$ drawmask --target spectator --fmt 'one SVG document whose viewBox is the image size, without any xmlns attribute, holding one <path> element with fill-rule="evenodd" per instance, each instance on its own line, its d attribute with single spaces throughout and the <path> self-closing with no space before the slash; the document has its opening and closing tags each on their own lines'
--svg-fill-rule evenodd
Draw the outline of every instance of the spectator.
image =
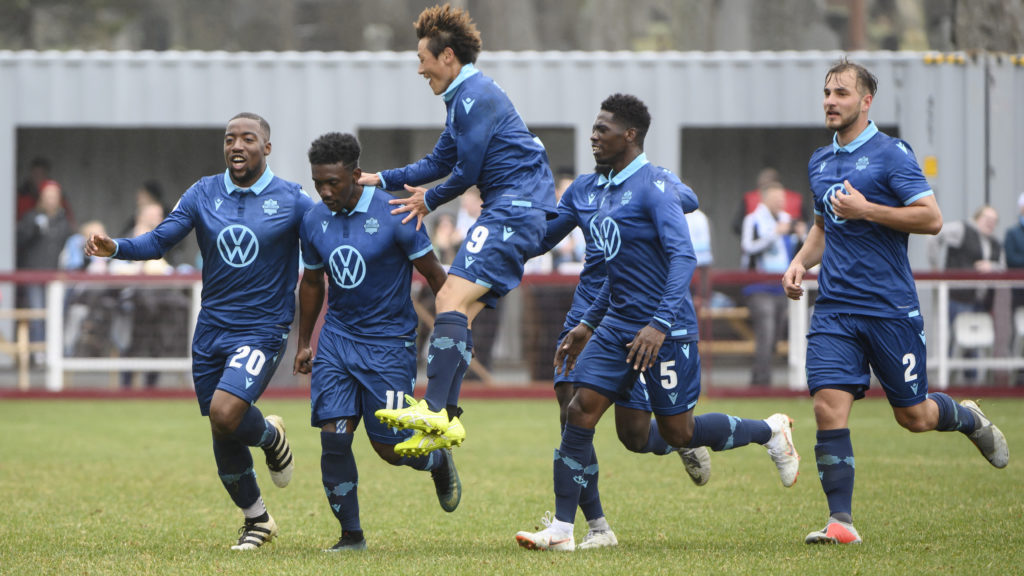
<svg viewBox="0 0 1024 576">
<path fill-rule="evenodd" d="M 983 273 L 1002 271 L 1007 267 L 1002 250 L 1002 245 L 995 235 L 995 230 L 998 223 L 998 213 L 991 206 L 983 205 L 974 214 L 971 220 L 956 221 L 946 224 L 941 231 L 929 244 L 929 258 L 934 269 L 941 270 L 971 270 Z M 950 324 L 958 313 L 965 312 L 990 311 L 992 302 L 992 294 L 991 290 L 981 287 L 950 290 L 949 317 Z"/>
<path fill-rule="evenodd" d="M 43 183 L 52 179 L 50 175 L 51 167 L 49 160 L 43 157 L 36 157 L 31 161 L 28 178 L 21 183 L 17 190 L 17 214 L 16 219 L 20 220 L 26 213 L 36 207 L 39 197 L 39 193 Z M 74 219 L 72 211 L 66 197 L 62 195 L 61 202 L 66 217 L 74 226 Z"/>
<path fill-rule="evenodd" d="M 117 291 L 84 283 L 82 285 L 72 284 L 67 291 L 66 298 L 64 344 L 65 356 L 96 357 L 108 355 L 112 348 L 111 332 L 113 321 L 117 313 Z M 78 232 L 68 238 L 60 255 L 60 269 L 97 274 L 107 274 L 110 259 L 97 256 L 87 256 L 84 251 L 85 244 L 92 234 L 106 234 L 105 226 L 98 219 L 83 223 Z"/>
<path fill-rule="evenodd" d="M 1016 222 L 1008 228 L 1005 235 L 1004 246 L 1005 261 L 1008 268 L 1017 269 L 1024 268 L 1024 192 L 1022 192 L 1018 199 L 1018 218 Z M 1013 293 L 1013 308 L 1015 309 L 1020 306 L 1024 306 L 1024 289 L 1015 289 Z"/>
<path fill-rule="evenodd" d="M 456 227 L 456 217 L 450 213 L 442 213 L 438 215 L 431 237 L 433 242 L 435 252 L 440 262 L 445 266 L 451 265 L 464 237 Z M 431 300 L 434 300 L 431 294 Z"/>
<path fill-rule="evenodd" d="M 24 214 L 17 224 L 17 268 L 21 270 L 54 270 L 58 268 L 61 252 L 67 239 L 73 232 L 62 205 L 61 187 L 56 181 L 47 180 L 41 183 L 38 202 L 35 207 Z M 45 285 L 41 284 L 23 285 L 19 293 L 19 306 L 29 308 L 45 308 Z M 41 341 L 45 339 L 45 326 L 43 320 L 33 320 L 30 324 L 30 341 Z M 32 357 L 33 364 L 40 365 L 44 362 L 44 354 L 36 351 Z"/>
<path fill-rule="evenodd" d="M 797 241 L 790 215 L 784 210 L 786 198 L 784 187 L 776 182 L 763 184 L 760 189 L 761 203 L 743 219 L 741 246 L 743 252 L 741 265 L 748 270 L 766 273 L 784 273 L 794 253 Z M 753 283 L 743 288 L 755 334 L 755 352 L 751 376 L 751 387 L 767 387 L 771 385 L 771 368 L 777 340 L 785 337 L 788 302 L 782 287 L 777 281 L 762 283 Z"/>
<path fill-rule="evenodd" d="M 696 255 L 697 265 L 695 276 L 696 292 L 693 296 L 694 304 L 698 311 L 705 306 L 710 295 L 710 280 L 709 269 L 713 263 L 713 257 L 711 245 L 711 237 L 709 219 L 703 211 L 698 208 L 693 211 L 685 214 L 691 241 Z"/>
<path fill-rule="evenodd" d="M 760 189 L 768 183 L 781 183 L 779 172 L 774 168 L 766 167 L 760 171 L 757 180 L 757 188 L 746 192 L 741 198 L 732 220 L 732 230 L 737 235 L 741 235 L 742 224 L 744 217 L 754 211 L 761 202 Z M 809 217 L 803 195 L 798 192 L 784 188 L 785 196 L 784 210 L 789 214 L 791 219 L 794 223 L 794 232 L 802 239 L 806 236 Z"/>
</svg>

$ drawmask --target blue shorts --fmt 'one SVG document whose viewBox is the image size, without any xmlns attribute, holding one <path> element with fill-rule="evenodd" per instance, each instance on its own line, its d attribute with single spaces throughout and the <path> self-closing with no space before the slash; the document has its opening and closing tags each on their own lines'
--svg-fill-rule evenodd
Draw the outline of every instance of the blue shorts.
<svg viewBox="0 0 1024 576">
<path fill-rule="evenodd" d="M 835 388 L 851 391 L 858 400 L 870 386 L 871 369 L 881 383 L 890 404 L 899 407 L 913 406 L 925 400 L 927 393 L 927 357 L 923 318 L 919 315 L 903 318 L 884 318 L 861 315 L 830 313 L 815 313 L 812 318 L 808 338 L 806 369 L 808 385 L 811 396 L 820 388 Z"/>
<path fill-rule="evenodd" d="M 405 395 L 413 393 L 416 375 L 416 348 L 414 340 L 407 345 L 400 343 L 365 342 L 341 334 L 325 327 L 321 332 L 312 370 L 311 385 L 311 425 L 318 428 L 329 422 L 345 418 L 362 418 L 369 438 L 384 444 L 398 444 L 412 435 L 412 429 L 398 430 L 382 424 L 373 414 L 381 408 L 395 409 L 405 407 Z"/>
<path fill-rule="evenodd" d="M 641 374 L 636 380 L 629 394 L 628 400 L 620 401 L 616 402 L 619 406 L 647 412 L 651 412 L 651 405 L 645 381 Z M 578 383 L 576 373 L 578 369 L 575 368 L 566 374 L 561 371 L 554 375 L 554 384 L 569 383 Z M 564 328 L 558 339 L 558 344 L 564 339 L 570 328 Z"/>
<path fill-rule="evenodd" d="M 272 325 L 265 327 L 240 330 L 220 328 L 209 324 L 199 324 L 196 328 L 192 345 L 194 387 L 202 416 L 208 416 L 213 395 L 216 389 L 224 390 L 252 404 L 260 397 L 276 370 L 286 347 L 289 327 L 281 325 Z"/>
<path fill-rule="evenodd" d="M 525 262 L 536 253 L 546 231 L 546 213 L 541 209 L 508 205 L 495 205 L 483 211 L 477 221 L 470 228 L 448 272 L 485 287 L 491 290 L 479 300 L 492 309 L 497 300 L 519 285 L 523 275 Z"/>
<path fill-rule="evenodd" d="M 602 325 L 598 327 L 578 359 L 573 374 L 578 385 L 598 391 L 619 405 L 630 407 L 637 401 L 636 385 L 641 375 L 647 384 L 645 388 L 651 412 L 661 415 L 672 415 L 690 411 L 696 406 L 700 391 L 700 359 L 697 342 L 666 339 L 658 353 L 658 358 L 653 367 L 638 373 L 625 361 L 628 351 L 626 346 L 635 336 L 635 332 L 613 330 Z"/>
</svg>

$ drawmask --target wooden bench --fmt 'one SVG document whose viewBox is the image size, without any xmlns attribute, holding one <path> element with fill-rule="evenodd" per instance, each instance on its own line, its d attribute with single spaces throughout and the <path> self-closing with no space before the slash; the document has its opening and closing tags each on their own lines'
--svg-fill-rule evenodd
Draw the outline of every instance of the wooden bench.
<svg viewBox="0 0 1024 576">
<path fill-rule="evenodd" d="M 698 314 L 699 320 L 702 324 L 706 321 L 722 320 L 726 321 L 739 337 L 738 339 L 715 339 L 713 333 L 711 338 L 701 341 L 700 350 L 711 354 L 734 355 L 753 355 L 755 351 L 755 339 L 753 331 L 749 324 L 749 308 L 742 306 L 737 307 L 701 308 Z M 780 355 L 788 355 L 788 342 L 783 340 L 776 343 L 775 354 Z"/>
<path fill-rule="evenodd" d="M 13 342 L 8 340 L 0 333 L 0 353 L 6 354 L 15 358 L 18 369 L 18 388 L 23 391 L 28 390 L 30 382 L 29 377 L 30 354 L 34 352 L 46 352 L 46 341 L 34 342 L 30 341 L 29 323 L 34 320 L 44 320 L 46 316 L 46 309 L 1 308 L 0 313 L 0 321 L 12 319 L 15 323 L 15 338 Z"/>
</svg>

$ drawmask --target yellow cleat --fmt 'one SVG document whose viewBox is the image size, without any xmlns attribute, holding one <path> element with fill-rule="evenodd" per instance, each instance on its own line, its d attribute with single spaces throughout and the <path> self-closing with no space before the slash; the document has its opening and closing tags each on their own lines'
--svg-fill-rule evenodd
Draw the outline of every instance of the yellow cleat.
<svg viewBox="0 0 1024 576">
<path fill-rule="evenodd" d="M 443 434 L 448 428 L 450 423 L 446 410 L 442 408 L 438 413 L 430 410 L 425 400 L 417 401 L 410 395 L 406 395 L 406 400 L 409 405 L 405 408 L 395 409 L 380 409 L 375 412 L 375 416 L 383 423 L 389 426 L 401 429 L 414 429 L 429 433 Z"/>
<path fill-rule="evenodd" d="M 452 421 L 444 434 L 430 433 L 417 430 L 411 437 L 395 446 L 395 453 L 400 456 L 422 456 L 439 449 L 460 446 L 464 441 L 466 436 L 465 429 L 457 418 Z"/>
</svg>

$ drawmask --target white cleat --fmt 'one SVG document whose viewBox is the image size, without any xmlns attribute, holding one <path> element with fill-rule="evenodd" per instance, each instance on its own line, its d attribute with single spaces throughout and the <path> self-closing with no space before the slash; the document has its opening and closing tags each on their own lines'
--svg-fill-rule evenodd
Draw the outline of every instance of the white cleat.
<svg viewBox="0 0 1024 576">
<path fill-rule="evenodd" d="M 272 517 L 268 515 L 268 520 L 265 522 L 256 522 L 250 519 L 246 519 L 243 526 L 239 530 L 239 537 L 237 543 L 230 548 L 233 550 L 253 550 L 258 548 L 271 541 L 278 531 L 278 527 Z"/>
<path fill-rule="evenodd" d="M 285 433 L 285 428 L 282 417 L 275 415 L 270 415 L 265 418 L 268 424 L 272 425 L 277 430 L 278 436 L 277 441 L 272 445 L 264 448 L 267 464 L 273 484 L 281 488 L 286 487 L 290 482 L 294 469 L 294 463 L 290 446 Z"/>
<path fill-rule="evenodd" d="M 618 541 L 611 529 L 605 530 L 589 530 L 587 534 L 578 546 L 579 549 L 594 549 L 606 547 L 613 547 L 618 545 Z"/>
<path fill-rule="evenodd" d="M 711 472 L 711 463 L 710 452 L 707 447 L 702 446 L 693 449 L 685 448 L 678 449 L 677 452 L 681 459 L 686 471 L 693 482 L 698 486 L 703 486 L 709 481 Z"/>
<path fill-rule="evenodd" d="M 519 531 L 515 537 L 517 542 L 521 547 L 532 550 L 545 550 L 567 552 L 575 551 L 575 543 L 573 534 L 557 527 L 551 513 L 547 512 L 541 521 L 545 528 L 538 532 Z"/>
<path fill-rule="evenodd" d="M 782 484 L 786 487 L 790 487 L 796 482 L 799 472 L 799 464 L 800 458 L 792 441 L 792 419 L 787 415 L 780 413 L 776 413 L 765 419 L 772 431 L 772 435 L 769 441 L 764 445 L 778 470 Z"/>
<path fill-rule="evenodd" d="M 976 428 L 968 437 L 991 464 L 997 468 L 1004 468 L 1008 465 L 1009 455 L 1008 445 L 1004 435 L 983 413 L 977 403 L 971 400 L 960 401 L 960 405 L 973 413 L 976 423 Z"/>
</svg>

